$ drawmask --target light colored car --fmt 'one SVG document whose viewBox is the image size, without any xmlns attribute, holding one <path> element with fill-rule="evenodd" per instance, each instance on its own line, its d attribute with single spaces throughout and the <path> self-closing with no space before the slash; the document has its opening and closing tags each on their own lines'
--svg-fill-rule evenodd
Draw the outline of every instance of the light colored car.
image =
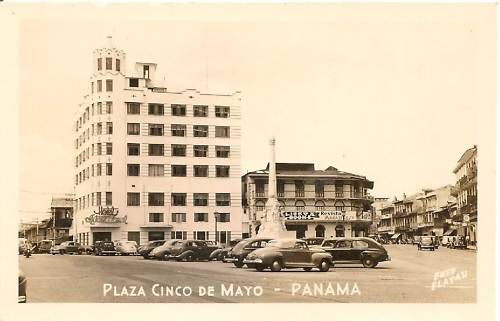
<svg viewBox="0 0 500 321">
<path fill-rule="evenodd" d="M 181 241 L 181 240 L 176 239 L 172 239 L 167 241 L 162 245 L 155 248 L 150 252 L 149 253 L 149 257 L 152 258 L 160 260 L 166 260 L 169 254 L 170 255 L 171 254 L 171 250 L 174 245 Z"/>
<path fill-rule="evenodd" d="M 115 244 L 116 253 L 119 255 L 136 255 L 138 254 L 137 247 L 137 243 L 134 241 L 130 241 L 124 240 L 126 241 L 116 241 Z"/>
<path fill-rule="evenodd" d="M 51 247 L 49 253 L 53 255 L 60 254 L 60 247 L 59 245 L 55 245 Z"/>
</svg>

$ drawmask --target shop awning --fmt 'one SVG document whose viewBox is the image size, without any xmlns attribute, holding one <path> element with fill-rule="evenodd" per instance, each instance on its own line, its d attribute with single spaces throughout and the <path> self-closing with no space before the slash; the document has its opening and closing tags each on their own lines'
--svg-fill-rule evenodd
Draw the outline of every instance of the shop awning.
<svg viewBox="0 0 500 321">
<path fill-rule="evenodd" d="M 453 228 L 454 229 L 450 229 L 446 231 L 443 235 L 446 236 L 456 236 L 456 233 L 457 229 Z"/>
<path fill-rule="evenodd" d="M 398 234 L 394 234 L 391 238 L 391 239 L 395 239 L 399 238 L 401 234 L 397 233 Z"/>
</svg>

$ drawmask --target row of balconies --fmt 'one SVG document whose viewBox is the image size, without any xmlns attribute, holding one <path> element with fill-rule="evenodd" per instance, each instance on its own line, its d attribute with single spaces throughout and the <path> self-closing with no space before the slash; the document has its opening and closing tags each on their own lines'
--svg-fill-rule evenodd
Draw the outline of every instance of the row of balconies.
<svg viewBox="0 0 500 321">
<path fill-rule="evenodd" d="M 287 192 L 278 192 L 277 195 L 278 198 L 295 198 L 316 199 L 320 198 L 337 199 L 358 199 L 369 200 L 373 201 L 373 196 L 360 193 L 350 192 L 352 193 L 346 192 L 320 192 L 322 193 L 314 192 L 309 192 L 299 191 L 291 192 L 285 191 Z M 254 193 L 256 198 L 267 198 L 267 193 L 258 191 Z"/>
</svg>

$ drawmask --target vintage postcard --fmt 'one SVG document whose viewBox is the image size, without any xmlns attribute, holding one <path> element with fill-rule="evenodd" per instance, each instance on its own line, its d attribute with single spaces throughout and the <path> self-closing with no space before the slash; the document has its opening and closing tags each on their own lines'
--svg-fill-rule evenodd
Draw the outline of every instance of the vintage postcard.
<svg viewBox="0 0 500 321">
<path fill-rule="evenodd" d="M 6 174 L 14 183 L 4 188 L 12 204 L 3 216 L 7 253 L 4 257 L 6 279 L 1 320 L 146 319 L 257 320 L 275 318 L 295 321 L 313 318 L 357 320 L 391 319 L 422 320 L 492 320 L 494 316 L 495 236 L 496 7 L 492 4 L 337 4 L 130 4 L 126 5 L 42 4 L 0 6 L 6 34 L 2 54 L 12 90 L 4 109 L 13 128 L 4 137 L 16 152 Z"/>
</svg>

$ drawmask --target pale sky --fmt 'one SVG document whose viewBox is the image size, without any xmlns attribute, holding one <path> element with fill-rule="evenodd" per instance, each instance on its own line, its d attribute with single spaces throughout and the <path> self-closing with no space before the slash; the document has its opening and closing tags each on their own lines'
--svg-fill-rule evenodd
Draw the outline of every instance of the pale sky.
<svg viewBox="0 0 500 321">
<path fill-rule="evenodd" d="M 73 193 L 73 113 L 85 94 L 92 69 L 92 51 L 105 45 L 106 35 L 113 35 L 115 47 L 126 51 L 129 71 L 135 61 L 157 62 L 159 79 L 165 77 L 165 85 L 170 89 L 197 88 L 204 92 L 223 93 L 242 91 L 243 105 L 242 173 L 263 168 L 268 160 L 268 138 L 274 134 L 277 141 L 277 162 L 313 162 L 319 170 L 332 165 L 341 170 L 363 175 L 375 182 L 371 195 L 390 198 L 456 182 L 452 171 L 462 153 L 477 142 L 478 87 L 480 81 L 477 70 L 486 50 L 484 26 L 480 24 L 481 10 L 458 9 L 432 10 L 397 6 L 383 10 L 362 10 L 358 7 L 328 6 L 302 14 L 289 6 L 286 10 L 250 10 L 240 19 L 244 12 L 233 8 L 234 15 L 202 15 L 180 19 L 182 15 L 166 14 L 158 21 L 132 21 L 130 16 L 114 15 L 114 19 L 105 19 L 99 14 L 78 18 L 76 12 L 61 19 L 45 19 L 41 12 L 38 20 L 25 20 L 20 26 L 20 86 L 21 218 L 25 221 L 46 215 L 52 193 Z"/>
</svg>

